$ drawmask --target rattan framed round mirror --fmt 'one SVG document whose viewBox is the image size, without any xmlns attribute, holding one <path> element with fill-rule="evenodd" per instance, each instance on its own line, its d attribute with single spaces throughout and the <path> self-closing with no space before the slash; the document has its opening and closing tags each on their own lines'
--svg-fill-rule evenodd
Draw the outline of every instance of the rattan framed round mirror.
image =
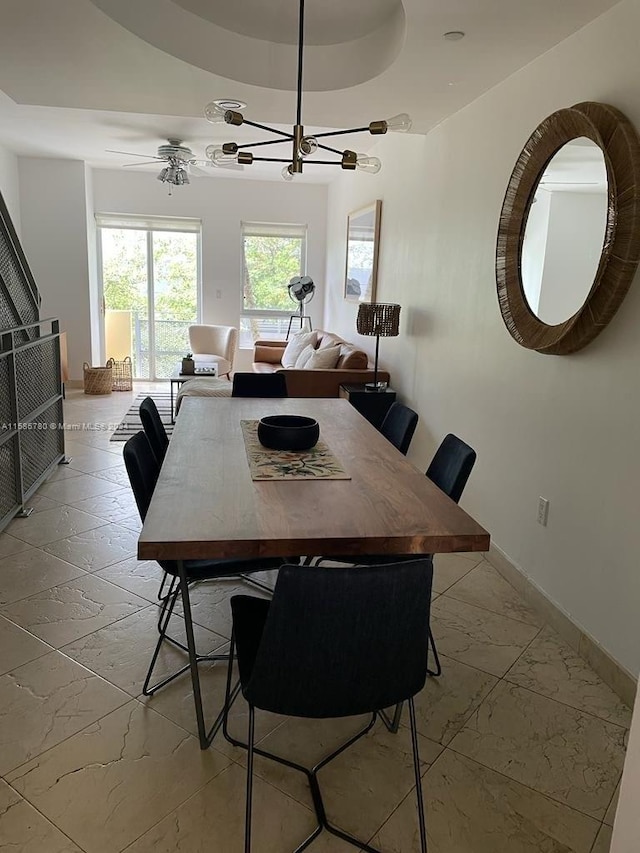
<svg viewBox="0 0 640 853">
<path fill-rule="evenodd" d="M 594 102 L 584 102 L 556 112 L 545 119 L 531 135 L 518 158 L 508 184 L 500 216 L 496 253 L 496 276 L 499 305 L 507 330 L 520 345 L 543 353 L 561 355 L 580 350 L 598 335 L 611 320 L 626 295 L 640 260 L 640 138 L 630 121 L 617 108 Z M 522 266 L 525 231 L 541 180 L 551 161 L 565 145 L 576 140 L 594 143 L 602 153 L 606 170 L 606 194 L 601 251 L 598 259 L 596 250 L 593 280 L 585 282 L 586 297 L 578 309 L 563 321 L 549 324 L 538 317 L 529 303 L 523 282 Z"/>
</svg>

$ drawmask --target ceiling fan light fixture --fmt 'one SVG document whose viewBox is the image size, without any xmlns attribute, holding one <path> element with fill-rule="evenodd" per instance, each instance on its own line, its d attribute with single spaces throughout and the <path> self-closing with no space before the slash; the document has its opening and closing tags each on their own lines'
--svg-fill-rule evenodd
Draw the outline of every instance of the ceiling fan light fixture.
<svg viewBox="0 0 640 853">
<path fill-rule="evenodd" d="M 299 0 L 297 84 L 296 89 L 296 119 L 291 133 L 246 119 L 240 111 L 247 105 L 239 103 L 230 104 L 220 100 L 211 102 L 205 109 L 205 117 L 217 124 L 223 104 L 228 107 L 223 116 L 224 123 L 234 126 L 247 125 L 272 134 L 278 138 L 272 140 L 241 144 L 225 143 L 220 151 L 224 154 L 236 153 L 241 148 L 276 145 L 288 142 L 293 146 L 291 161 L 281 171 L 283 179 L 290 181 L 294 175 L 303 172 L 303 161 L 321 149 L 336 156 L 340 159 L 307 159 L 306 162 L 339 167 L 348 170 L 360 169 L 371 174 L 376 174 L 382 165 L 379 159 L 348 150 L 342 151 L 318 141 L 319 139 L 339 135 L 368 132 L 376 136 L 392 131 L 407 132 L 411 127 L 411 119 L 405 112 L 385 120 L 372 122 L 365 126 L 319 133 L 314 136 L 304 136 L 302 113 L 304 30 L 304 14 L 305 0 Z M 257 161 L 279 163 L 284 162 L 282 157 L 252 156 L 251 160 L 237 160 L 246 163 Z M 207 156 L 215 162 L 224 162 L 218 158 L 209 154 L 210 145 L 207 149 Z"/>
<path fill-rule="evenodd" d="M 168 166 L 164 167 L 158 175 L 156 180 L 173 185 L 178 186 L 188 184 L 190 183 L 188 172 L 177 162 L 170 162 Z"/>
</svg>

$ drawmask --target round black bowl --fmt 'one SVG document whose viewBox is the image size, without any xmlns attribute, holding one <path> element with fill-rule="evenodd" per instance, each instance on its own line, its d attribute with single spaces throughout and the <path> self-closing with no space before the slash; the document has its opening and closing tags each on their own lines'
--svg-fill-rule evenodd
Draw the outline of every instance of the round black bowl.
<svg viewBox="0 0 640 853">
<path fill-rule="evenodd" d="M 259 421 L 257 433 L 259 441 L 262 445 L 271 449 L 280 450 L 301 451 L 310 449 L 316 445 L 319 437 L 319 425 L 313 418 L 295 415 L 276 415 L 264 417 Z"/>
</svg>

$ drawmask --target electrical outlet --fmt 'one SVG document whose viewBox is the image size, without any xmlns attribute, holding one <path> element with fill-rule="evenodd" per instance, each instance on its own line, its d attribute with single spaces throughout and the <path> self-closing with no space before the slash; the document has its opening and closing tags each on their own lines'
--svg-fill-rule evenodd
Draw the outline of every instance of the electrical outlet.
<svg viewBox="0 0 640 853">
<path fill-rule="evenodd" d="M 538 505 L 537 520 L 539 524 L 543 526 L 547 526 L 549 507 L 549 500 L 543 497 L 539 497 Z"/>
<path fill-rule="evenodd" d="M 221 299 L 222 297 L 222 291 L 221 289 L 217 289 L 216 292 L 216 297 L 217 299 Z"/>
</svg>

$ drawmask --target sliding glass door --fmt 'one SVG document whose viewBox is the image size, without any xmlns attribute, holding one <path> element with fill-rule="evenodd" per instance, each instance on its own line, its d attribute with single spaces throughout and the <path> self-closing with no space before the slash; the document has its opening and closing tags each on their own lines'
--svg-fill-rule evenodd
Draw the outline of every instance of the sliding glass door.
<svg viewBox="0 0 640 853">
<path fill-rule="evenodd" d="M 168 379 L 188 349 L 188 326 L 200 318 L 200 224 L 189 221 L 190 231 L 181 223 L 183 231 L 142 220 L 139 228 L 137 220 L 125 220 L 121 217 L 98 217 L 100 258 L 103 294 L 105 355 L 119 359 L 129 354 L 132 358 L 134 379 Z"/>
</svg>

